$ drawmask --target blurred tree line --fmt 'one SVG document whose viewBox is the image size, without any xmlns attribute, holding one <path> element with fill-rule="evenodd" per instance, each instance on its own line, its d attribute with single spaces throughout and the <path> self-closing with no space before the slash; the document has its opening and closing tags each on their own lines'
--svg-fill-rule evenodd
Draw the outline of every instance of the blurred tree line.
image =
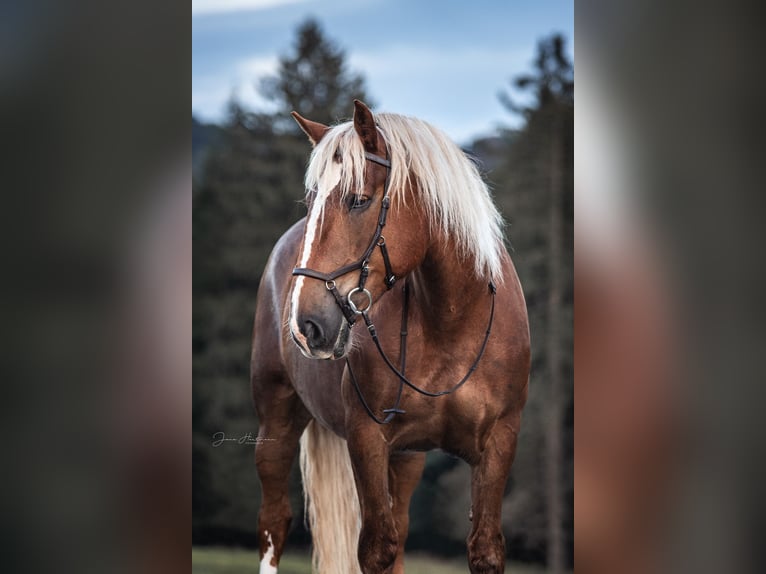
<svg viewBox="0 0 766 574">
<path fill-rule="evenodd" d="M 299 27 L 291 53 L 281 58 L 277 75 L 261 81 L 261 93 L 279 106 L 272 115 L 243 109 L 235 100 L 230 103 L 227 120 L 220 126 L 193 122 L 194 199 L 193 216 L 194 272 L 193 355 L 193 543 L 254 545 L 260 495 L 251 445 L 228 442 L 214 448 L 213 435 L 221 430 L 234 439 L 258 433 L 249 386 L 249 361 L 253 313 L 260 276 L 271 249 L 284 230 L 304 215 L 302 178 L 311 148 L 288 114 L 293 109 L 314 120 L 330 124 L 348 118 L 354 97 L 372 104 L 362 76 L 348 69 L 346 53 L 324 35 L 318 23 L 310 19 Z M 523 128 L 476 140 L 465 150 L 477 159 L 494 191 L 495 199 L 508 223 L 509 246 L 523 285 L 530 317 L 533 357 L 530 392 L 516 458 L 506 492 L 503 517 L 509 556 L 517 560 L 547 562 L 554 572 L 572 566 L 573 354 L 573 70 L 560 35 L 541 40 L 532 71 L 513 80 L 518 88 L 531 92 L 530 104 L 522 107 L 504 93 L 499 96 L 510 112 L 524 115 Z M 409 548 L 441 554 L 463 554 L 469 526 L 470 470 L 465 463 L 437 451 L 428 454 L 424 477 L 412 500 Z M 295 518 L 291 531 L 292 545 L 308 544 L 310 538 L 303 524 L 300 478 L 296 465 L 290 479 Z"/>
</svg>

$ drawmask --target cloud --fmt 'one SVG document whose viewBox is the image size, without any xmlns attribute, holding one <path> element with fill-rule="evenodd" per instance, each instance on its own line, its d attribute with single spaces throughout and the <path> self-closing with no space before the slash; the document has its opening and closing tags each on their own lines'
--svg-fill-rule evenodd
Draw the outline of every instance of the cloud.
<svg viewBox="0 0 766 574">
<path fill-rule="evenodd" d="M 260 80 L 264 77 L 277 74 L 279 59 L 275 56 L 255 56 L 241 61 L 236 64 L 234 72 L 237 99 L 247 108 L 268 111 L 272 111 L 274 105 L 262 97 L 257 88 Z"/>
<path fill-rule="evenodd" d="M 495 50 L 479 47 L 446 49 L 437 47 L 398 44 L 373 51 L 350 52 L 349 67 L 366 75 L 372 97 L 380 105 L 379 109 L 420 117 L 443 129 L 455 140 L 462 143 L 469 141 L 473 136 L 492 132 L 497 124 L 514 125 L 520 121 L 505 110 L 497 99 L 497 92 L 510 86 L 507 79 L 527 69 L 534 53 L 532 47 L 515 50 Z M 272 112 L 275 105 L 261 96 L 257 89 L 260 78 L 278 73 L 279 59 L 275 54 L 253 53 L 227 66 L 194 76 L 192 94 L 192 109 L 197 117 L 210 121 L 221 121 L 224 117 L 227 103 L 232 95 L 248 109 Z"/>
<path fill-rule="evenodd" d="M 432 47 L 401 45 L 395 45 L 376 52 L 355 52 L 350 55 L 350 63 L 353 68 L 368 75 L 391 76 L 399 77 L 417 75 L 422 73 L 437 74 L 445 76 L 451 72 L 465 73 L 467 71 L 474 73 L 482 73 L 488 70 L 505 70 L 512 72 L 514 68 L 520 71 L 527 68 L 533 52 L 528 48 L 511 51 L 486 48 L 469 48 L 459 45 L 453 50 L 446 50 L 440 47 Z"/>
<path fill-rule="evenodd" d="M 194 78 L 192 89 L 192 109 L 195 115 L 202 119 L 210 121 L 218 121 L 223 118 L 227 103 L 232 96 L 248 109 L 269 111 L 273 111 L 273 104 L 262 97 L 257 88 L 260 79 L 266 76 L 276 74 L 279 64 L 278 57 L 273 56 L 254 56 L 246 58 L 216 73 Z"/>
<path fill-rule="evenodd" d="M 508 80 L 513 76 L 527 69 L 534 54 L 532 46 L 516 49 L 494 49 L 487 47 L 467 47 L 460 45 L 450 48 L 399 44 L 378 50 L 353 52 L 349 55 L 351 68 L 366 75 L 371 92 L 380 105 L 380 110 L 405 113 L 419 117 L 443 129 L 457 142 L 468 142 L 474 135 L 492 133 L 499 122 L 508 125 L 518 124 L 519 120 L 508 114 L 497 98 L 497 92 L 511 87 Z"/>
<path fill-rule="evenodd" d="M 237 77 L 248 79 L 259 78 L 268 75 L 272 75 L 276 74 L 280 62 L 276 56 L 270 55 L 268 56 L 256 56 L 245 59 L 236 64 L 235 68 Z"/>
<path fill-rule="evenodd" d="M 309 0 L 192 0 L 192 16 L 242 11 L 256 11 L 293 4 L 302 3 Z"/>
</svg>

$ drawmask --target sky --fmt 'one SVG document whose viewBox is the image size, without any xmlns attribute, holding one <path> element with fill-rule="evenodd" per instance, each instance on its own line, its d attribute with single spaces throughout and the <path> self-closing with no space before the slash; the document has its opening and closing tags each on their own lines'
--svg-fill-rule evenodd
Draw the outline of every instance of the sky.
<svg viewBox="0 0 766 574">
<path fill-rule="evenodd" d="M 279 56 L 291 53 L 297 26 L 309 17 L 317 19 L 330 39 L 346 51 L 351 69 L 365 75 L 368 94 L 375 100 L 374 111 L 394 112 L 419 117 L 441 128 L 460 145 L 470 142 L 474 137 L 490 135 L 499 127 L 518 127 L 520 119 L 507 111 L 496 97 L 499 91 L 511 90 L 510 79 L 530 69 L 537 40 L 553 32 L 562 32 L 567 39 L 568 52 L 573 58 L 573 0 L 564 0 L 298 0 L 192 0 L 192 108 L 194 116 L 203 121 L 220 122 L 225 116 L 226 104 L 233 95 L 249 109 L 269 111 L 271 106 L 257 91 L 258 79 L 277 72 Z M 354 108 L 349 101 L 349 117 Z"/>
</svg>

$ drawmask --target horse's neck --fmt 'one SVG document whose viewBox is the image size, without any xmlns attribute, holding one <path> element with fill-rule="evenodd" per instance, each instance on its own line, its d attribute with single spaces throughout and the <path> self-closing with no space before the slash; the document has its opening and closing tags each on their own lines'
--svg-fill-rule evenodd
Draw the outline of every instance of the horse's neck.
<svg viewBox="0 0 766 574">
<path fill-rule="evenodd" d="M 434 243 L 428 251 L 425 259 L 413 274 L 413 302 L 420 310 L 425 321 L 424 327 L 437 333 L 465 331 L 466 327 L 473 324 L 477 313 L 483 317 L 486 313 L 488 286 L 487 281 L 476 277 L 473 268 L 473 261 L 458 259 L 456 247 L 448 240 L 441 240 Z"/>
</svg>

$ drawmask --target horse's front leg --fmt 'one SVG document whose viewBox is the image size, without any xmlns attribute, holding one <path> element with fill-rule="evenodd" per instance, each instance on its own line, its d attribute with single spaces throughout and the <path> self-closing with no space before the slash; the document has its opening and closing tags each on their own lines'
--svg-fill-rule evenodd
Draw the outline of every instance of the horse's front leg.
<svg viewBox="0 0 766 574">
<path fill-rule="evenodd" d="M 358 548 L 359 563 L 363 574 L 390 574 L 397 556 L 398 536 L 393 516 L 388 477 L 390 451 L 378 428 L 367 426 L 349 433 L 348 446 L 362 513 L 362 525 Z"/>
<path fill-rule="evenodd" d="M 472 528 L 468 538 L 468 553 L 469 567 L 472 574 L 496 574 L 504 572 L 505 560 L 505 542 L 501 527 L 501 513 L 503 494 L 512 462 L 515 455 L 520 416 L 514 416 L 497 422 L 487 442 L 479 460 L 472 468 Z"/>
<path fill-rule="evenodd" d="M 411 497 L 421 478 L 425 462 L 425 453 L 419 452 L 414 453 L 408 452 L 392 454 L 389 465 L 389 487 L 393 504 L 393 512 L 395 524 L 399 538 L 398 543 L 398 550 L 392 574 L 404 574 L 404 552 L 409 526 L 409 508 Z"/>
<path fill-rule="evenodd" d="M 255 452 L 256 466 L 262 489 L 262 500 L 258 518 L 258 532 L 261 563 L 260 574 L 273 574 L 277 572 L 277 566 L 283 552 L 292 515 L 289 494 L 289 473 L 297 452 L 300 436 L 310 419 L 309 415 L 297 395 L 286 382 L 274 379 L 260 391 L 256 404 L 260 425 Z"/>
</svg>

